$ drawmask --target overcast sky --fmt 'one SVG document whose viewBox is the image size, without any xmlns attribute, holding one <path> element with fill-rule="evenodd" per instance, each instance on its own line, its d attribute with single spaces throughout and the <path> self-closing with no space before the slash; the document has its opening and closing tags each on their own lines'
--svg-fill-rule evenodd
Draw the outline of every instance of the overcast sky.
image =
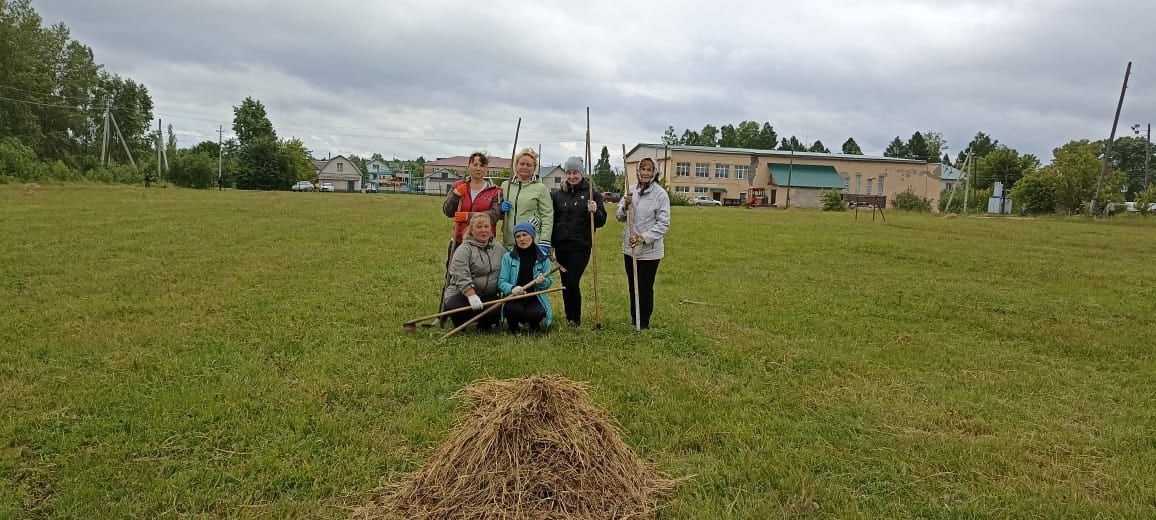
<svg viewBox="0 0 1156 520">
<path fill-rule="evenodd" d="M 215 136 L 218 123 L 231 133 L 232 107 L 247 95 L 262 100 L 280 137 L 299 136 L 316 155 L 381 152 L 386 158 L 443 157 L 479 149 L 508 157 L 517 117 L 523 117 L 520 145 L 542 145 L 545 163 L 555 163 L 583 149 L 585 107 L 590 105 L 595 153 L 606 143 L 618 165 L 622 143 L 657 142 L 668 124 L 682 129 L 769 119 L 780 136 L 797 135 L 808 143 L 818 139 L 834 151 L 851 135 L 868 154 L 881 153 L 891 138 L 929 129 L 944 133 L 953 156 L 981 129 L 1004 143 L 1049 161 L 1052 148 L 1072 138 L 1107 138 L 1126 62 L 1135 62 L 1119 130 L 1156 119 L 1156 1 L 969 1 L 643 2 L 482 2 L 302 0 L 33 0 L 47 23 L 64 22 L 109 70 L 145 83 L 151 91 L 158 116 L 173 124 L 183 147 Z"/>
</svg>

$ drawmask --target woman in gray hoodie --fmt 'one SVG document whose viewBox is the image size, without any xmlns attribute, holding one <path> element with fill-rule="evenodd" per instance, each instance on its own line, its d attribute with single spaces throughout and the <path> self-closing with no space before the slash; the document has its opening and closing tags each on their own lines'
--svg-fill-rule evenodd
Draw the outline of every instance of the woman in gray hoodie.
<svg viewBox="0 0 1156 520">
<path fill-rule="evenodd" d="M 502 258 L 506 251 L 502 246 L 494 242 L 493 222 L 487 213 L 474 213 L 469 220 L 469 224 L 462 244 L 454 252 L 449 265 L 449 282 L 444 299 L 443 309 L 453 309 L 468 306 L 472 309 L 451 315 L 451 319 L 455 326 L 460 326 L 483 310 L 483 302 L 499 298 L 499 280 Z M 477 322 L 478 328 L 485 330 L 494 328 L 500 324 L 501 314 L 497 312 L 491 312 Z"/>
<path fill-rule="evenodd" d="M 648 329 L 654 305 L 654 284 L 659 264 L 664 255 L 664 237 L 668 230 L 670 222 L 670 199 L 664 188 L 656 182 L 655 162 L 648 157 L 639 161 L 636 185 L 624 196 L 616 211 L 616 219 L 621 222 L 628 222 L 628 212 L 633 212 L 632 222 L 623 229 L 623 250 L 630 295 L 632 324 L 638 323 L 640 329 Z M 635 281 L 633 263 L 637 260 L 638 280 Z M 635 284 L 636 282 L 639 302 L 635 301 Z"/>
</svg>

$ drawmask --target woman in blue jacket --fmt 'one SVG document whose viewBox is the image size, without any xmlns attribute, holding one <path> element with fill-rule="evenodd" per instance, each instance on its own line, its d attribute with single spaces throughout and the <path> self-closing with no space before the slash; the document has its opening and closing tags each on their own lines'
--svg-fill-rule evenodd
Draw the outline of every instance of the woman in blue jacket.
<svg viewBox="0 0 1156 520">
<path fill-rule="evenodd" d="M 502 259 L 498 287 L 502 295 L 516 295 L 548 289 L 553 284 L 549 274 L 552 269 L 550 259 L 535 245 L 536 231 L 533 225 L 527 222 L 516 225 L 513 230 L 514 246 Z M 534 297 L 518 299 L 505 303 L 502 311 L 511 332 L 518 332 L 524 324 L 531 331 L 546 329 L 551 325 L 553 317 L 550 303 L 546 294 Z M 529 285 L 527 289 L 522 288 Z"/>
</svg>

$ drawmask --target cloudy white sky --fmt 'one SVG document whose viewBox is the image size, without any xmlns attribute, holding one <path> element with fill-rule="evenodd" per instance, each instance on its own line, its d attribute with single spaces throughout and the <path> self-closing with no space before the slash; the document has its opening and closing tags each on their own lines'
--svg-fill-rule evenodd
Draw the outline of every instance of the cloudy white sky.
<svg viewBox="0 0 1156 520">
<path fill-rule="evenodd" d="M 65 22 L 108 69 L 145 83 L 153 93 L 157 115 L 174 124 L 183 146 L 216 136 L 217 124 L 231 125 L 232 107 L 247 95 L 263 101 L 280 136 L 299 136 L 316 155 L 380 152 L 387 157 L 445 157 L 481 149 L 508 156 L 517 116 L 523 118 L 520 144 L 542 146 L 545 162 L 555 162 L 583 148 L 585 107 L 591 107 L 593 146 L 609 145 L 617 165 L 621 143 L 656 142 L 668 124 L 681 130 L 750 119 L 771 121 L 779 134 L 822 141 L 833 150 L 852 135 L 867 153 L 880 153 L 892 137 L 930 129 L 944 133 L 953 155 L 980 129 L 1004 143 L 1047 160 L 1052 148 L 1072 138 L 1106 138 L 1127 60 L 1135 62 L 1120 128 L 1156 120 L 1156 2 L 1149 0 L 900 1 L 684 2 L 680 1 L 486 2 L 303 0 L 33 0 L 47 23 Z"/>
</svg>

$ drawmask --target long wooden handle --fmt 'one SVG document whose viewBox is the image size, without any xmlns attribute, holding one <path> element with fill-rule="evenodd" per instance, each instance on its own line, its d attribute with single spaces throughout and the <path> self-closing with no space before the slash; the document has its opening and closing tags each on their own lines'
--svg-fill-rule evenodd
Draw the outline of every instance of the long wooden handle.
<svg viewBox="0 0 1156 520">
<path fill-rule="evenodd" d="M 601 316 L 598 292 L 598 263 L 595 218 L 595 213 L 589 212 L 591 243 L 591 255 L 593 258 L 593 290 L 595 310 L 595 323 L 597 327 L 601 324 Z M 589 106 L 587 108 L 586 154 L 587 152 L 586 162 L 588 189 L 589 187 L 588 200 L 596 203 L 593 187 L 594 183 L 590 175 L 591 167 L 590 163 L 591 155 L 590 121 Z"/>
<path fill-rule="evenodd" d="M 510 301 L 562 291 L 565 287 L 555 287 L 549 289 L 512 296 L 508 296 L 499 300 L 495 300 L 486 303 L 487 308 L 466 322 L 450 331 L 441 337 L 440 340 L 444 340 L 454 335 L 501 306 L 502 304 Z"/>
<path fill-rule="evenodd" d="M 521 117 L 519 117 L 517 123 L 512 152 L 511 151 L 510 176 L 508 180 L 507 179 L 508 186 L 512 186 L 512 180 L 516 174 L 515 171 L 515 155 L 517 152 L 517 145 L 520 132 Z M 502 226 L 500 242 L 504 243 L 508 224 L 509 217 L 505 215 L 502 215 Z M 501 191 L 500 201 L 506 200 L 505 193 Z"/>
</svg>

